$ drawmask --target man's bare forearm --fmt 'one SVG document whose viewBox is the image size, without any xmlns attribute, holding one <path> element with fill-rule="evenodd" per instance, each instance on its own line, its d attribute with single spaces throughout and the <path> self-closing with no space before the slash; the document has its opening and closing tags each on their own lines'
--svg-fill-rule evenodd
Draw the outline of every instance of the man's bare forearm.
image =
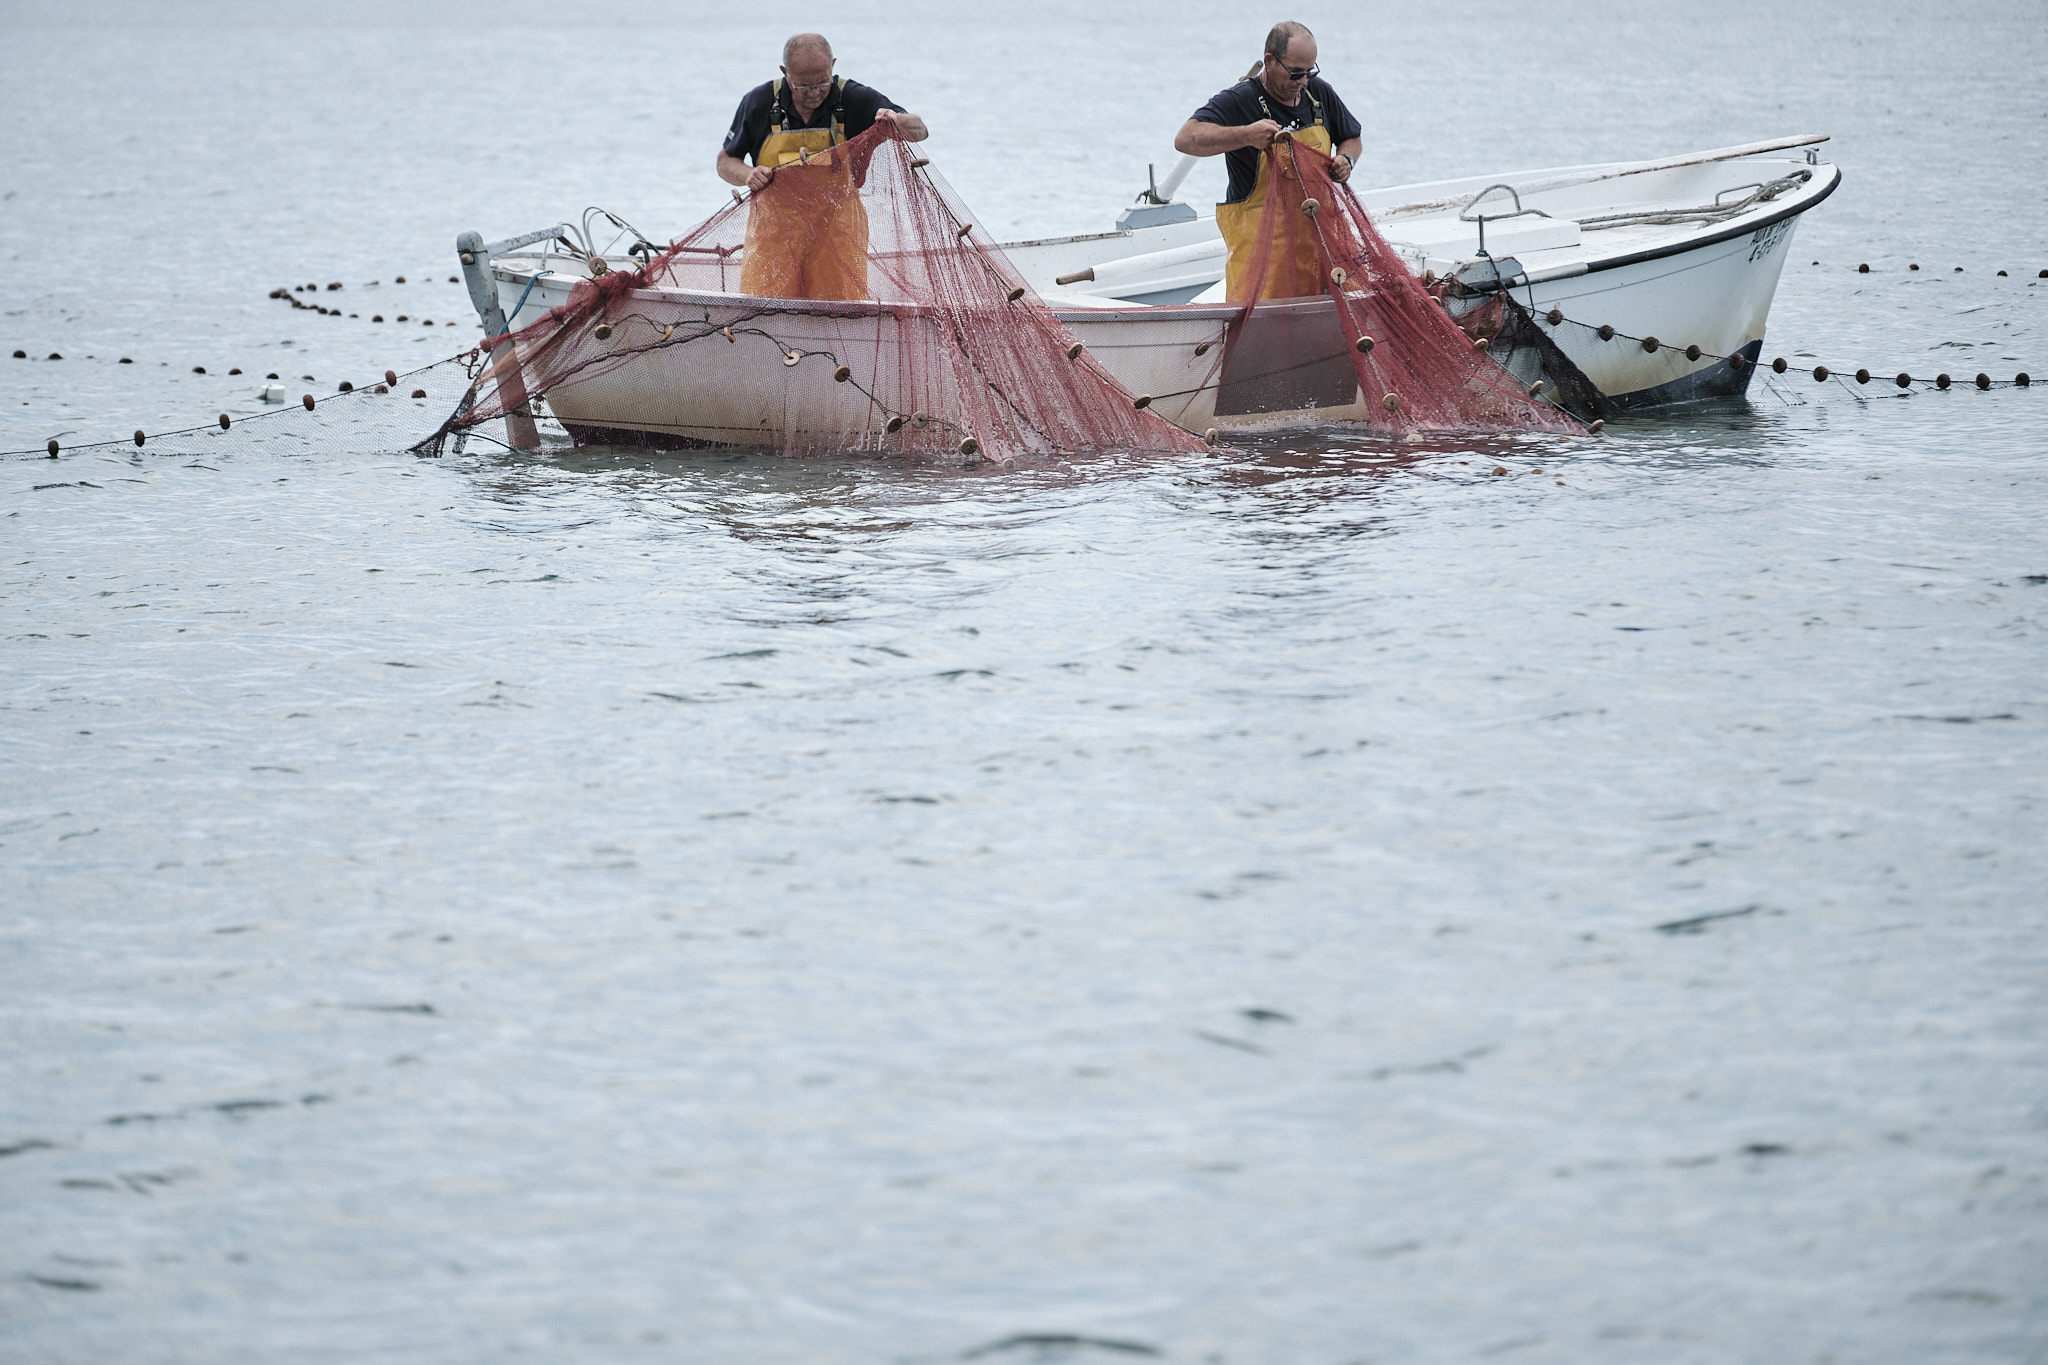
<svg viewBox="0 0 2048 1365">
<path fill-rule="evenodd" d="M 744 160 L 731 156 L 721 150 L 717 157 L 716 165 L 718 176 L 728 184 L 742 186 L 746 184 L 751 173 L 751 169 Z"/>
<path fill-rule="evenodd" d="M 1217 155 L 1249 146 L 1264 145 L 1253 130 L 1262 125 L 1227 127 L 1190 119 L 1175 136 L 1174 149 L 1182 154 L 1203 157 Z M 1270 141 L 1270 133 L 1265 140 Z"/>
</svg>

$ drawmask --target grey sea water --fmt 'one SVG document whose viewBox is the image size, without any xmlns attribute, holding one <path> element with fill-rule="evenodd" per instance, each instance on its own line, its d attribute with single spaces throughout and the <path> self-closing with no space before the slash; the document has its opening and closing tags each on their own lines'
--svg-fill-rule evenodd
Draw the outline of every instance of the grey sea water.
<svg viewBox="0 0 2048 1365">
<path fill-rule="evenodd" d="M 1793 375 L 1726 402 L 1620 424 L 1598 441 L 1400 450 L 1332 431 L 1214 456 L 1011 472 L 739 456 L 414 459 L 347 429 L 0 461 L 0 1360 L 31 1362 L 395 1361 L 2006 1362 L 2048 1355 L 2043 839 L 2048 785 L 2048 415 L 2040 389 L 1897 393 Z M 932 156 L 999 237 L 1105 230 L 1188 111 L 1247 66 L 1272 15 L 1219 5 L 853 6 L 789 16 L 698 6 L 7 3 L 1 221 L 0 360 L 0 449 L 251 415 L 262 373 L 324 392 L 466 348 L 475 323 L 449 273 L 458 230 L 504 236 L 604 205 L 662 237 L 715 210 L 714 143 L 790 27 L 824 27 L 851 73 L 929 117 Z M 2048 375 L 2041 7 L 1578 4 L 1298 11 L 1367 127 L 1364 175 L 1374 183 L 1658 154 L 1820 131 L 1847 179 L 1796 236 L 1765 351 L 1852 370 Z M 292 311 L 270 289 L 333 280 L 351 318 Z M 431 427 L 454 395 L 445 387 L 379 430 Z"/>
</svg>

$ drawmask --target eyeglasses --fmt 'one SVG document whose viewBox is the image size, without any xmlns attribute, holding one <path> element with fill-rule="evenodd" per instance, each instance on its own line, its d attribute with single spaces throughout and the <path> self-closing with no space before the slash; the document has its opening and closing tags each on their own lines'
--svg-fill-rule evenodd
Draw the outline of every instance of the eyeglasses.
<svg viewBox="0 0 2048 1365">
<path fill-rule="evenodd" d="M 1283 65 L 1269 55 L 1268 60 L 1274 61 L 1290 80 L 1303 81 L 1318 75 L 1320 71 L 1319 65 L 1313 65 L 1307 68 L 1294 68 Z"/>
<path fill-rule="evenodd" d="M 806 83 L 790 82 L 790 87 L 793 91 L 804 92 L 829 90 L 833 83 L 830 78 L 825 81 L 814 83 Z"/>
</svg>

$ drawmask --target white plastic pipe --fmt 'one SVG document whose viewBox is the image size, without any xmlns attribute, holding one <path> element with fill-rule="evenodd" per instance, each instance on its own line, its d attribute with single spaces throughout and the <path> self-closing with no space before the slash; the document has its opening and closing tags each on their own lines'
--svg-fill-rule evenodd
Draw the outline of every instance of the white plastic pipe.
<svg viewBox="0 0 2048 1365">
<path fill-rule="evenodd" d="M 1183 155 L 1170 171 L 1164 181 L 1159 183 L 1156 188 L 1157 197 L 1163 201 L 1172 201 L 1176 192 L 1196 164 L 1199 158 L 1192 155 Z"/>
<path fill-rule="evenodd" d="M 1058 276 L 1056 282 L 1063 285 L 1086 281 L 1104 281 L 1130 277 L 1152 271 L 1222 256 L 1227 253 L 1227 244 L 1220 237 L 1185 246 L 1114 259 L 1077 272 Z"/>
</svg>

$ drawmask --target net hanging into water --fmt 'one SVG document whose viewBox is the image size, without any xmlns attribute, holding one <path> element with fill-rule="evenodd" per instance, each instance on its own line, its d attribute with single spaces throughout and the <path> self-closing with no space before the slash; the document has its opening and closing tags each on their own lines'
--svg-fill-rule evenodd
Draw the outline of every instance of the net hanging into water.
<svg viewBox="0 0 2048 1365">
<path fill-rule="evenodd" d="M 1079 345 L 974 222 L 956 196 L 885 121 L 847 143 L 780 168 L 765 189 L 709 218 L 635 271 L 610 271 L 576 284 L 567 301 L 528 326 L 495 341 L 471 403 L 433 437 L 510 415 L 518 422 L 536 394 L 579 441 L 660 446 L 735 445 L 805 454 L 865 450 L 996 457 L 1096 450 L 1190 450 L 1204 442 L 1143 408 Z"/>
<path fill-rule="evenodd" d="M 1298 355 L 1318 351 L 1323 369 L 1350 367 L 1366 421 L 1392 431 L 1582 431 L 1579 420 L 1536 397 L 1462 328 L 1384 240 L 1349 187 L 1330 179 L 1331 158 L 1283 134 L 1269 147 L 1268 189 L 1254 243 L 1230 300 L 1246 305 L 1227 345 Z M 1276 304 L 1259 301 L 1309 298 L 1321 294 L 1335 306 Z M 1274 376 L 1275 387 L 1285 386 L 1289 376 Z"/>
</svg>

